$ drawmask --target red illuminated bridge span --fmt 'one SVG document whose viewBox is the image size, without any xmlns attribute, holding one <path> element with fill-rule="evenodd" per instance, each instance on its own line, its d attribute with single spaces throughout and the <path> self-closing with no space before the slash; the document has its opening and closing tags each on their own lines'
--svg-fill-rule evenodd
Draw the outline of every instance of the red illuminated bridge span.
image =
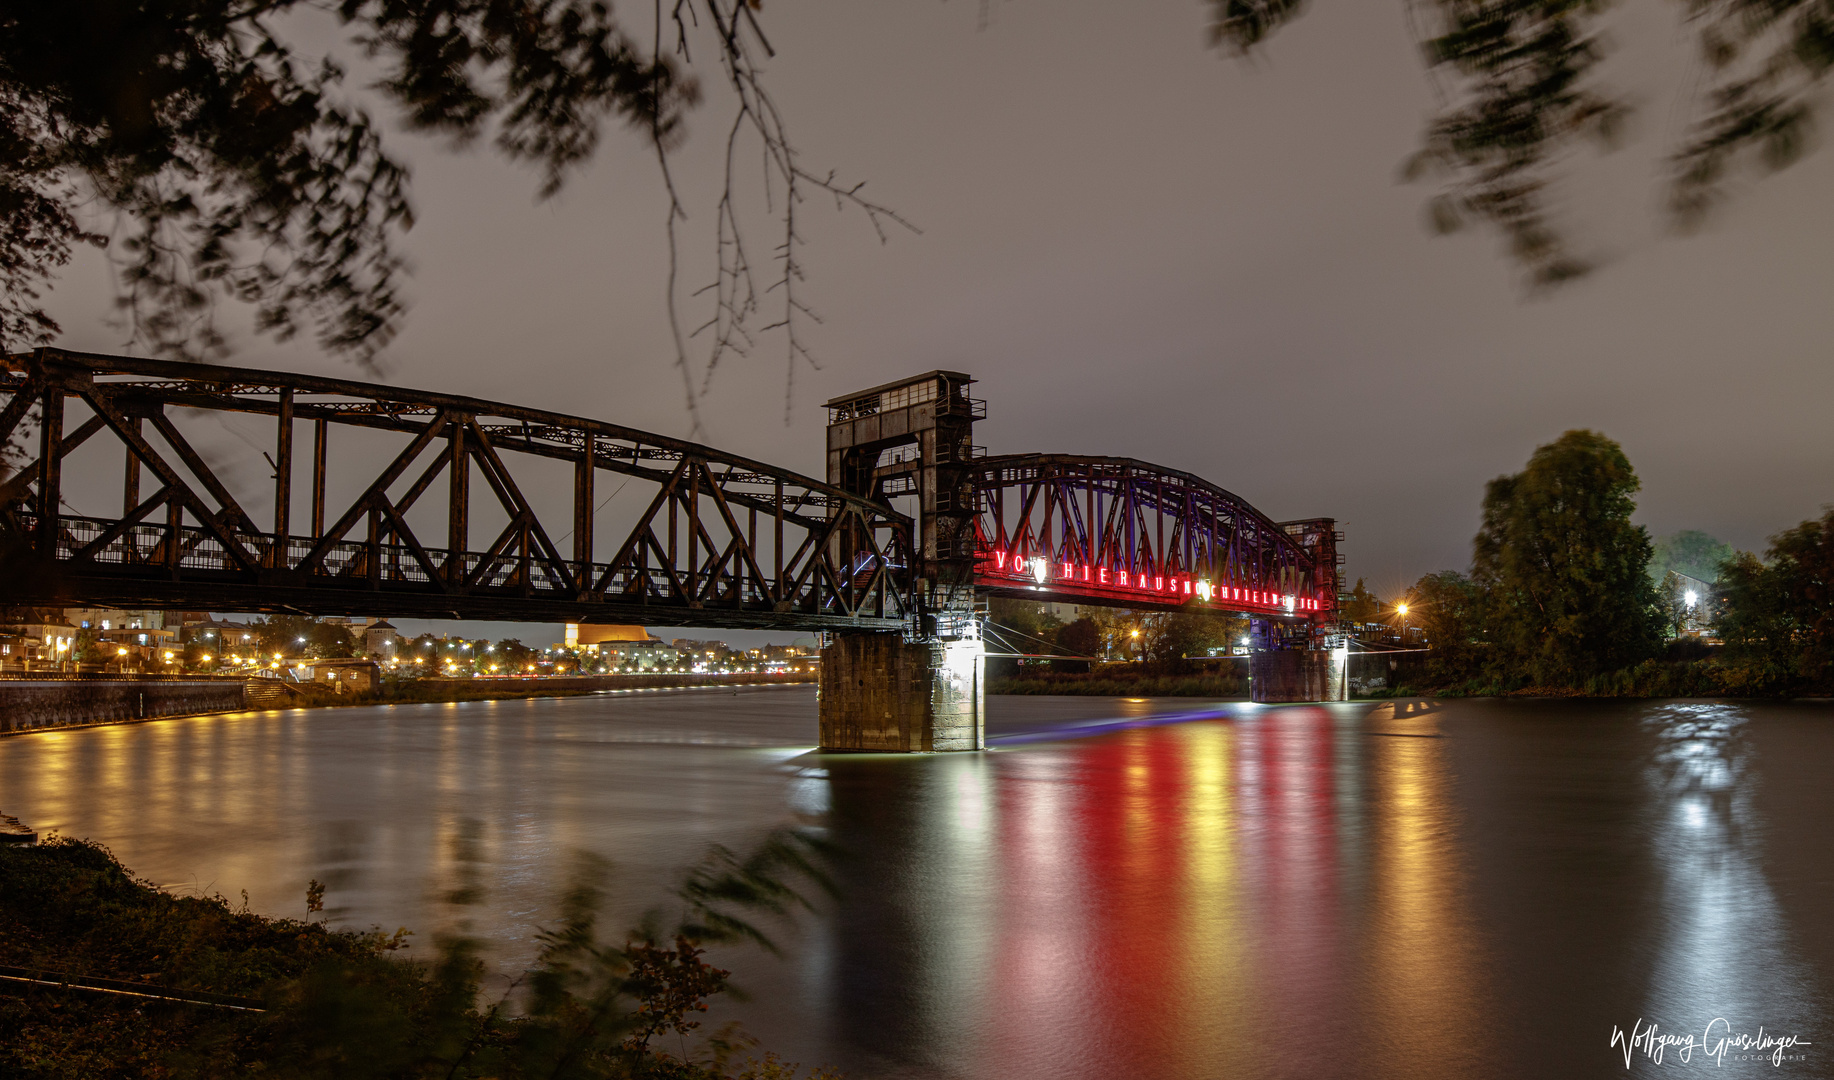
<svg viewBox="0 0 1834 1080">
<path fill-rule="evenodd" d="M 1330 518 L 1276 523 L 1235 495 L 1194 475 L 1130 459 L 1057 455 L 1012 455 L 979 460 L 976 583 L 986 592 L 1145 609 L 1205 609 L 1319 621 L 1335 616 L 1338 587 L 1336 533 Z"/>
<path fill-rule="evenodd" d="M 974 442 L 974 425 L 988 414 L 984 403 L 968 395 L 973 379 L 960 372 L 936 371 L 828 401 L 828 481 L 876 502 L 887 500 L 916 512 L 926 605 L 937 612 L 960 611 L 975 592 L 1152 610 L 1197 609 L 1251 613 L 1277 634 L 1260 634 L 1261 641 L 1312 645 L 1335 629 L 1339 580 L 1338 535 L 1330 518 L 1277 523 L 1234 494 L 1193 474 L 1126 458 L 1039 454 L 986 457 Z"/>
</svg>

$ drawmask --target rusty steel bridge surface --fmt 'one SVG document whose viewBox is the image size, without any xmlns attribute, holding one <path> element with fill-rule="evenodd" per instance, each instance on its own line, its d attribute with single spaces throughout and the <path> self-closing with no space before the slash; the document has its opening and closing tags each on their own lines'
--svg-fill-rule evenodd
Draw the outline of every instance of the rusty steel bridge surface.
<svg viewBox="0 0 1834 1080">
<path fill-rule="evenodd" d="M 358 615 L 828 630 L 908 628 L 915 613 L 910 521 L 886 507 L 803 475 L 704 446 L 603 422 L 476 399 L 293 374 L 41 349 L 9 360 L 0 382 L 0 446 L 35 416 L 37 432 L 24 440 L 28 461 L 0 486 L 0 538 L 33 569 L 10 587 L 12 602 Z M 187 409 L 273 418 L 271 515 L 257 522 L 174 420 Z M 120 454 L 107 466 L 120 512 L 80 513 L 70 507 L 66 458 L 98 437 L 113 440 Z M 393 448 L 363 476 L 354 498 L 328 499 L 328 461 L 335 441 L 352 428 L 394 433 Z M 648 507 L 606 545 L 595 530 L 601 472 L 639 485 Z M 543 516 L 517 480 L 541 459 L 571 467 L 571 512 Z M 306 532 L 295 527 L 296 427 L 311 428 Z M 495 534 L 474 536 L 473 477 L 482 479 Z M 415 505 L 441 487 L 444 507 Z M 100 467 L 91 463 L 80 478 L 93 488 Z M 349 489 L 348 464 L 340 464 L 336 487 Z"/>
<path fill-rule="evenodd" d="M 30 570 L 9 584 L 10 603 L 805 630 L 921 630 L 923 615 L 938 607 L 939 581 L 971 581 L 975 592 L 1141 609 L 1234 611 L 1321 628 L 1336 620 L 1339 536 L 1331 519 L 1276 523 L 1237 496 L 1196 476 L 1130 459 L 1036 454 L 976 458 L 970 446 L 936 446 L 959 490 L 932 494 L 925 527 L 891 508 L 882 474 L 856 491 L 705 446 L 618 425 L 479 399 L 287 373 L 41 349 L 7 359 L 0 373 L 0 444 L 25 451 L 22 466 L 0 479 L 0 546 Z M 238 498 L 227 469 L 198 451 L 180 423 L 213 412 L 271 419 L 271 482 Z M 605 527 L 600 473 L 640 493 L 645 509 Z M 540 468 L 571 473 L 570 507 L 544 514 Z M 355 474 L 340 443 L 377 437 L 388 447 Z M 936 402 L 965 391 L 965 376 L 947 376 Z M 294 449 L 302 425 L 311 436 L 302 468 Z M 474 478 L 489 490 L 481 511 L 471 496 Z M 258 521 L 242 505 L 272 506 Z M 115 456 L 98 458 L 97 447 L 112 440 Z"/>
</svg>

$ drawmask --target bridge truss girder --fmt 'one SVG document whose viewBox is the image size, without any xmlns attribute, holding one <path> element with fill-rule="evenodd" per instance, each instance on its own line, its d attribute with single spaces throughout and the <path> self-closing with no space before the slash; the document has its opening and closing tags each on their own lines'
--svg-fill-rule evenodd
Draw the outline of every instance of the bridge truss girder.
<svg viewBox="0 0 1834 1080">
<path fill-rule="evenodd" d="M 1203 609 L 1265 615 L 1293 614 L 1319 625 L 1334 621 L 1337 606 L 1336 533 L 1329 519 L 1278 524 L 1235 495 L 1191 474 L 1127 458 L 1027 454 L 990 457 L 980 462 L 977 585 L 996 594 L 1149 610 Z"/>
<path fill-rule="evenodd" d="M 0 541 L 36 568 L 13 585 L 8 601 L 299 613 L 803 629 L 902 629 L 915 613 L 911 521 L 886 506 L 807 477 L 715 449 L 622 426 L 482 400 L 302 375 L 40 349 L 11 359 L 0 373 L 0 447 L 36 419 L 32 460 L 0 482 Z M 274 510 L 268 528 L 257 522 L 174 421 L 169 408 L 273 417 Z M 64 506 L 63 461 L 96 436 L 112 437 L 124 452 L 119 516 L 74 514 Z M 347 503 L 327 502 L 327 450 L 342 429 L 396 432 L 409 440 Z M 527 498 L 512 464 L 538 459 L 569 463 L 573 472 L 572 510 L 564 533 Z M 598 474 L 616 473 L 649 493 L 647 507 L 611 548 L 595 543 Z M 293 528 L 296 427 L 311 428 L 309 532 Z M 505 526 L 482 548 L 473 545 L 472 478 L 481 478 Z M 442 539 L 417 531 L 407 518 L 417 502 L 443 480 L 447 505 Z M 564 552 L 552 537 L 573 540 Z"/>
</svg>

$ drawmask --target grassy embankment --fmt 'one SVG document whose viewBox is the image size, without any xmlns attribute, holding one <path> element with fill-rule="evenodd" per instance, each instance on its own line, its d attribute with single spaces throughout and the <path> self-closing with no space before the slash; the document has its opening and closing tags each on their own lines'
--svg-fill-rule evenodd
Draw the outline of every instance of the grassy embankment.
<svg viewBox="0 0 1834 1080">
<path fill-rule="evenodd" d="M 768 1055 L 755 1060 L 742 1033 L 725 1031 L 688 1052 L 686 1037 L 708 998 L 726 991 L 726 973 L 700 960 L 700 941 L 741 938 L 750 927 L 733 910 L 788 908 L 781 844 L 747 859 L 704 863 L 676 895 L 692 900 L 676 933 L 601 940 L 594 922 L 601 883 L 583 877 L 559 908 L 557 929 L 543 934 L 541 956 L 513 999 L 514 1009 L 479 997 L 483 970 L 472 944 L 449 938 L 405 953 L 409 935 L 337 931 L 315 922 L 266 918 L 214 897 L 174 897 L 136 878 L 103 847 L 82 841 L 53 839 L 35 847 L 0 845 L 0 966 L 54 981 L 67 975 L 129 984 L 146 997 L 0 979 L 0 1075 L 21 1080 L 75 1080 L 195 1077 L 372 1078 L 669 1078 L 673 1080 L 792 1080 L 797 1069 Z M 161 995 L 226 996 L 215 1003 L 165 1000 Z M 691 1061 L 660 1050 L 662 1035 Z"/>
</svg>

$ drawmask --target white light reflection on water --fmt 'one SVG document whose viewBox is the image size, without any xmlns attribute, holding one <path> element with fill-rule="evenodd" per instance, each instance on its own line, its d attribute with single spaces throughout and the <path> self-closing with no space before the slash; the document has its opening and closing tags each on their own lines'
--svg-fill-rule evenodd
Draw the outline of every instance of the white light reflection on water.
<svg viewBox="0 0 1834 1080">
<path fill-rule="evenodd" d="M 1660 876 L 1657 951 L 1641 1016 L 1675 1034 L 1703 1034 L 1710 1020 L 1725 1018 L 1732 1032 L 1794 1033 L 1815 1041 L 1828 1041 L 1829 1033 L 1815 1031 L 1814 973 L 1792 946 L 1792 934 L 1762 869 L 1761 835 L 1753 804 L 1760 778 L 1752 766 L 1745 728 L 1749 721 L 1743 707 L 1726 703 L 1685 703 L 1651 709 L 1643 723 L 1658 745 L 1645 777 L 1651 794 L 1651 844 Z M 1735 1075 L 1773 1069 L 1769 1062 L 1727 1062 Z"/>
</svg>

